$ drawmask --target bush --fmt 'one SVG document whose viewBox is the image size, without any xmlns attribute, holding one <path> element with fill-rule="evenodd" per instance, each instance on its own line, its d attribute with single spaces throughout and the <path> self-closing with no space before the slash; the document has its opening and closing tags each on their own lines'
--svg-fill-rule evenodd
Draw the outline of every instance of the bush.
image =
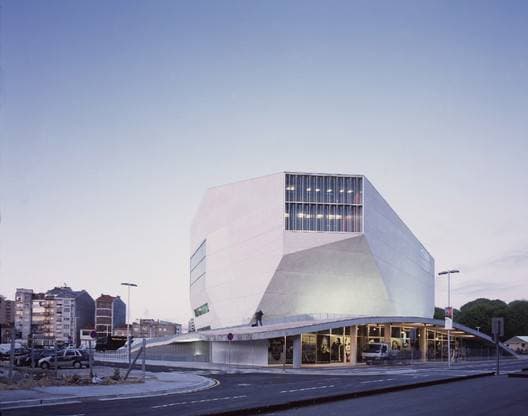
<svg viewBox="0 0 528 416">
<path fill-rule="evenodd" d="M 117 381 L 121 380 L 120 368 L 115 368 L 114 367 L 112 376 L 110 376 L 111 379 L 115 381 Z"/>
</svg>

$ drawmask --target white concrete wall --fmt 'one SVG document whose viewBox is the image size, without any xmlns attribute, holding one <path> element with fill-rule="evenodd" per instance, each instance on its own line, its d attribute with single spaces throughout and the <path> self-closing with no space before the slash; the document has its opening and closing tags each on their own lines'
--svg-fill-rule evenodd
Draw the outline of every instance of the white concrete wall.
<svg viewBox="0 0 528 416">
<path fill-rule="evenodd" d="M 382 277 L 371 253 L 364 235 L 341 233 L 339 241 L 318 246 L 289 254 L 283 257 L 263 297 L 259 307 L 264 313 L 264 322 L 268 319 L 276 320 L 280 317 L 308 314 L 325 315 L 392 315 L 395 307 L 390 300 Z M 320 233 L 305 233 L 317 240 Z"/>
<path fill-rule="evenodd" d="M 369 246 L 383 279 L 390 301 L 394 306 L 393 314 L 401 316 L 409 316 L 432 317 L 434 313 L 434 260 L 423 246 L 368 180 L 364 177 L 364 230 Z"/>
<path fill-rule="evenodd" d="M 255 341 L 219 342 L 211 342 L 211 362 L 221 364 L 234 364 L 243 365 L 266 366 L 268 365 L 268 340 L 259 340 Z"/>
<path fill-rule="evenodd" d="M 206 275 L 191 286 L 191 304 L 194 309 L 208 302 L 209 312 L 194 319 L 197 329 L 207 326 L 214 328 L 248 324 L 256 310 L 262 309 L 266 319 L 292 315 L 315 314 L 399 316 L 413 316 L 432 317 L 434 310 L 434 260 L 368 180 L 364 178 L 364 233 L 301 232 L 284 230 L 284 215 L 285 173 L 279 173 L 209 189 L 200 205 L 191 229 L 191 253 L 207 238 Z"/>
<path fill-rule="evenodd" d="M 206 238 L 206 275 L 191 287 L 191 304 L 193 309 L 208 302 L 210 312 L 195 318 L 196 329 L 210 325 L 212 328 L 249 323 L 268 284 L 282 256 L 282 242 L 284 223 L 284 172 L 263 177 L 209 189 L 201 204 L 191 228 L 191 254 Z"/>
</svg>

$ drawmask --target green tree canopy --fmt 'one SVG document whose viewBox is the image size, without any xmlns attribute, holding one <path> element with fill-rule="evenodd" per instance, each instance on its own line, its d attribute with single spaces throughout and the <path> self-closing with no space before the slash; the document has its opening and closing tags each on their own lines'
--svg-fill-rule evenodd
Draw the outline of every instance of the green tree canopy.
<svg viewBox="0 0 528 416">
<path fill-rule="evenodd" d="M 480 328 L 480 331 L 491 335 L 491 319 L 494 317 L 506 317 L 508 306 L 504 301 L 496 299 L 497 300 L 492 300 L 484 298 L 480 298 L 467 303 L 461 307 L 457 321 L 464 325 L 474 328 Z"/>
</svg>

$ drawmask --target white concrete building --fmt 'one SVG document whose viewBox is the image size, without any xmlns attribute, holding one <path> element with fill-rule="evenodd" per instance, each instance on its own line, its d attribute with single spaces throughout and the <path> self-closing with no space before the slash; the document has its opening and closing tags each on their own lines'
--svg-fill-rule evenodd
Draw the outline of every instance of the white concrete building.
<svg viewBox="0 0 528 416">
<path fill-rule="evenodd" d="M 361 175 L 337 175 L 282 172 L 208 189 L 192 223 L 190 287 L 191 301 L 197 330 L 249 324 L 257 310 L 263 311 L 265 323 L 310 317 L 374 316 L 409 316 L 432 317 L 434 310 L 434 260 L 405 224 L 365 177 Z"/>
<path fill-rule="evenodd" d="M 457 357 L 463 357 L 476 342 L 492 343 L 491 337 L 455 322 L 449 336 L 443 321 L 432 319 L 434 311 L 434 260 L 423 246 L 365 176 L 282 172 L 208 189 L 194 217 L 191 229 L 190 292 L 196 332 L 182 335 L 148 340 L 149 356 L 182 361 L 207 361 L 220 364 L 267 365 L 353 365 L 362 360 L 362 351 L 372 348 L 385 348 L 400 359 L 445 360 L 450 349 Z M 263 326 L 255 327 L 254 313 L 263 312 Z"/>
</svg>

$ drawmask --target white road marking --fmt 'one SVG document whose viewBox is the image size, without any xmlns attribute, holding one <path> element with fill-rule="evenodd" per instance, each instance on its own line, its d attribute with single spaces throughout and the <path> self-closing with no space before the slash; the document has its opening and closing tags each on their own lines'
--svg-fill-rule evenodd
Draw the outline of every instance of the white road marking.
<svg viewBox="0 0 528 416">
<path fill-rule="evenodd" d="M 388 379 L 386 379 L 372 380 L 359 382 L 362 384 L 375 383 L 379 383 L 387 381 L 391 381 L 395 379 L 390 378 Z"/>
<path fill-rule="evenodd" d="M 240 395 L 236 396 L 230 396 L 199 400 L 187 401 L 174 403 L 170 403 L 161 405 L 152 406 L 153 409 L 170 407 L 179 405 L 192 404 L 211 402 L 223 400 L 231 400 L 248 397 L 246 396 L 248 395 Z"/>
<path fill-rule="evenodd" d="M 60 416 L 85 416 L 85 414 L 74 414 L 72 415 L 57 415 Z"/>
<path fill-rule="evenodd" d="M 332 385 L 325 385 L 323 386 L 319 386 L 303 388 L 288 390 L 280 391 L 280 393 L 289 393 L 296 392 L 313 390 L 320 389 L 332 388 L 336 386 Z"/>
</svg>

